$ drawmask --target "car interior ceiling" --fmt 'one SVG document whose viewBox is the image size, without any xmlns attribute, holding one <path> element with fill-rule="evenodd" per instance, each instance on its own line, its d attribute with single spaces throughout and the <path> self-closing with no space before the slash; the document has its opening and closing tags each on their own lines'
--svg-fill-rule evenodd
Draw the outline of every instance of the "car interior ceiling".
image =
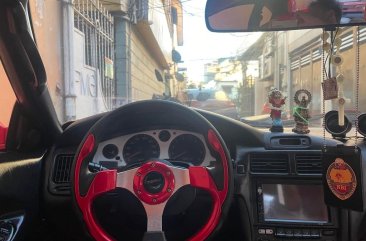
<svg viewBox="0 0 366 241">
<path fill-rule="evenodd" d="M 135 135 L 164 135 L 192 135 L 204 144 L 204 160 L 207 164 L 207 173 L 213 183 L 224 183 L 224 178 L 232 179 L 232 187 L 228 183 L 228 197 L 220 203 L 220 211 L 225 218 L 220 219 L 207 237 L 213 240 L 253 240 L 257 241 L 284 240 L 358 241 L 366 240 L 366 212 L 349 210 L 332 206 L 325 206 L 322 199 L 316 199 L 323 185 L 322 168 L 317 169 L 322 157 L 323 138 L 318 136 L 282 133 L 267 133 L 238 121 L 203 110 L 184 108 L 177 104 L 160 101 L 133 104 L 110 113 L 104 113 L 60 125 L 48 91 L 46 73 L 30 26 L 26 0 L 0 0 L 0 58 L 17 98 L 13 108 L 5 151 L 0 153 L 0 240 L 93 240 L 95 237 L 86 223 L 75 194 L 74 175 L 77 171 L 77 158 L 90 134 L 94 134 L 96 143 L 108 144 L 125 143 Z M 91 208 L 100 225 L 115 240 L 166 240 L 160 237 L 148 239 L 144 237 L 147 224 L 146 212 L 141 202 L 136 201 L 136 196 L 123 189 L 114 189 L 97 196 Z M 187 240 L 203 228 L 215 208 L 209 191 L 189 186 L 180 189 L 169 199 L 162 220 L 162 226 L 167 240 Z M 284 199 L 277 202 L 286 202 L 295 209 L 300 209 L 308 220 L 301 222 L 288 221 L 266 222 L 264 212 L 276 220 L 280 212 L 267 213 L 267 204 L 263 194 L 277 198 L 279 186 L 288 192 Z M 286 164 L 284 173 L 262 172 L 255 169 L 272 165 L 259 163 L 256 167 L 253 160 L 274 160 Z M 302 159 L 314 160 L 315 173 L 299 174 L 298 165 Z M 59 170 L 57 164 L 61 160 L 67 163 L 68 182 L 62 182 L 55 179 Z M 84 172 L 77 173 L 90 185 L 96 175 L 86 163 Z M 342 145 L 353 145 L 352 140 L 344 142 L 327 138 L 326 145 L 330 148 L 336 148 Z M 209 130 L 214 130 L 218 136 L 216 144 L 223 150 L 220 154 L 210 143 Z M 171 161 L 167 167 L 179 166 L 188 170 L 194 165 Z M 96 146 L 86 160 L 103 153 Z M 228 157 L 229 174 L 225 177 L 225 157 Z M 132 163 L 130 167 L 115 167 L 127 171 L 136 167 Z M 360 143 L 359 148 L 363 155 L 366 150 L 365 145 Z M 160 148 L 164 147 L 163 137 L 158 137 Z M 366 162 L 361 154 L 361 167 L 365 168 Z M 274 211 L 281 210 L 281 206 L 273 206 Z M 291 211 L 285 210 L 285 214 L 291 216 Z M 363 173 L 360 184 L 366 179 Z M 302 236 L 294 236 L 299 231 Z M 315 205 L 310 201 L 318 201 Z M 361 196 L 365 197 L 362 189 Z"/>
</svg>

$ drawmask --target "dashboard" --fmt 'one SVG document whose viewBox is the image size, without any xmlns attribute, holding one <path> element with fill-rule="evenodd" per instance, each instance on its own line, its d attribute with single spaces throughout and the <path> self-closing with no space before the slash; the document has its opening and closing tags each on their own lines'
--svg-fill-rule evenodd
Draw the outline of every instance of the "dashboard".
<svg viewBox="0 0 366 241">
<path fill-rule="evenodd" d="M 154 159 L 166 160 L 170 162 L 186 166 L 192 165 L 197 166 L 209 166 L 210 162 L 214 162 L 215 158 L 211 155 L 204 138 L 201 134 L 189 131 L 185 131 L 176 129 L 154 129 L 156 130 L 143 131 L 117 137 L 100 143 L 93 159 L 92 163 L 103 168 L 112 169 L 119 169 L 128 166 L 140 164 L 142 162 Z"/>
<path fill-rule="evenodd" d="M 325 205 L 321 194 L 323 190 L 321 149 L 324 143 L 323 138 L 315 135 L 302 135 L 291 133 L 271 133 L 253 128 L 245 124 L 206 112 L 199 112 L 217 129 L 226 144 L 232 158 L 234 181 L 234 200 L 227 221 L 227 225 L 221 240 L 243 240 L 264 241 L 301 240 L 308 239 L 342 241 L 357 240 L 356 236 L 365 213 L 342 210 Z M 167 124 L 155 125 L 148 129 L 135 128 L 133 132 L 114 133 L 113 137 L 99 142 L 96 152 L 91 162 L 97 166 L 108 169 L 127 169 L 149 159 L 166 160 L 177 166 L 212 166 L 216 159 L 210 152 L 205 137 L 201 134 L 199 129 L 188 126 L 183 121 L 178 125 Z M 71 206 L 70 195 L 71 190 L 68 182 L 57 182 L 54 176 L 68 169 L 63 167 L 72 164 L 78 146 L 91 126 L 99 120 L 101 116 L 75 122 L 66 127 L 64 133 L 47 157 L 45 187 L 45 201 L 50 209 L 45 211 L 47 219 L 59 220 L 62 214 L 54 216 L 54 207 Z M 204 213 L 203 207 L 194 202 L 205 196 L 188 188 L 183 195 L 178 195 L 175 201 L 183 203 L 172 202 L 172 207 L 179 211 L 174 213 L 169 210 L 165 213 L 168 221 L 170 216 L 180 215 L 188 208 L 185 204 L 199 207 L 185 225 L 178 222 L 174 229 L 184 233 L 186 228 L 194 225 L 195 220 L 201 218 L 200 213 Z M 128 233 L 128 225 L 132 222 L 142 222 L 142 228 L 146 227 L 143 222 L 134 216 L 145 215 L 138 212 L 139 207 L 133 207 L 133 200 L 115 203 L 107 207 L 100 200 L 100 208 L 108 213 L 108 221 L 116 213 L 128 213 L 127 218 L 123 224 L 126 228 L 124 234 Z M 327 139 L 326 143 L 328 147 L 340 145 L 340 141 Z M 109 195 L 126 197 L 126 194 L 116 192 Z M 129 240 L 134 240 L 132 236 Z"/>
</svg>

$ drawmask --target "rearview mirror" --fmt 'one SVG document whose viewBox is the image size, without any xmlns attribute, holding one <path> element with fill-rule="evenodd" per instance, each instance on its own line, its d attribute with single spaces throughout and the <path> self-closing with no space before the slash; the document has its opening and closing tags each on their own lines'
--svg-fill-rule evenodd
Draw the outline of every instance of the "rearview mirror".
<svg viewBox="0 0 366 241">
<path fill-rule="evenodd" d="M 274 31 L 311 28 L 331 28 L 343 26 L 361 25 L 366 23 L 365 16 L 365 10 L 366 2 L 354 0 L 207 0 L 205 14 L 206 24 L 209 30 L 216 32 L 240 32 L 263 31 Z"/>
</svg>

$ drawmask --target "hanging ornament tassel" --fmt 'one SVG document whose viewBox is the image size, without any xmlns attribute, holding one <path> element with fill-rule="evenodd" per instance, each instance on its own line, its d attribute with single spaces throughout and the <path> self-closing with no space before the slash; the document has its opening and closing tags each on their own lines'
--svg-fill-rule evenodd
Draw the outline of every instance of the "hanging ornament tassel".
<svg viewBox="0 0 366 241">
<path fill-rule="evenodd" d="M 362 157 L 358 147 L 357 132 L 356 132 L 354 146 L 349 145 L 351 141 L 343 144 L 328 146 L 324 135 L 324 143 L 322 159 L 323 169 L 324 199 L 326 204 L 334 207 L 360 211 L 364 211 L 366 206 L 366 201 L 364 197 L 364 191 L 363 184 L 366 183 L 366 177 L 361 173 L 364 169 L 366 162 Z M 336 78 L 338 85 L 338 110 L 339 124 L 340 126 L 344 125 L 344 106 L 346 102 L 343 91 L 344 85 L 344 77 L 341 72 L 340 64 L 338 68 L 339 73 Z M 359 27 L 357 27 L 356 39 L 354 40 L 355 60 L 356 83 L 355 104 L 355 115 L 358 115 L 359 83 L 359 63 L 360 59 L 359 52 Z M 336 52 L 335 56 L 339 56 L 339 52 L 341 45 L 341 41 L 337 40 L 335 42 Z M 332 63 L 336 64 L 343 61 L 335 61 L 333 57 Z M 355 120 L 355 125 L 357 130 L 358 122 L 357 117 Z M 325 110 L 323 106 L 323 114 L 324 114 Z M 323 105 L 325 101 L 323 97 Z M 322 63 L 325 67 L 325 62 Z"/>
</svg>

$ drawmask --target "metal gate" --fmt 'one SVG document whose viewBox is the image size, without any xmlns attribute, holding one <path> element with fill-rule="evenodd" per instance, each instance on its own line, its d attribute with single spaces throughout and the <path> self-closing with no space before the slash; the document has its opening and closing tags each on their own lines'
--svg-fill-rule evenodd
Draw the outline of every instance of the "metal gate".
<svg viewBox="0 0 366 241">
<path fill-rule="evenodd" d="M 73 0 L 74 12 L 74 26 L 85 35 L 85 64 L 95 68 L 99 71 L 103 96 L 108 109 L 113 109 L 113 100 L 115 96 L 115 92 L 114 69 L 113 65 L 114 61 L 114 27 L 113 18 L 98 0 Z"/>
</svg>

